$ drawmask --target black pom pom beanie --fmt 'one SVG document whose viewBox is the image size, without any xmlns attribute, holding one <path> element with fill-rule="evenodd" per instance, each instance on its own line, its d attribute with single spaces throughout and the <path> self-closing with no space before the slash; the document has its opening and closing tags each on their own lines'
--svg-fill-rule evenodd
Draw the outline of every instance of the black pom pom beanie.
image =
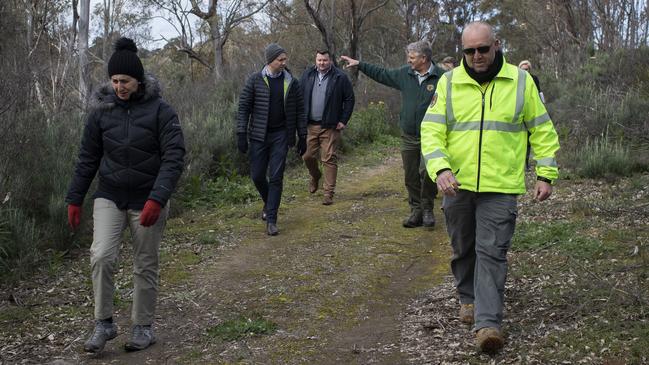
<svg viewBox="0 0 649 365">
<path fill-rule="evenodd" d="M 109 60 L 107 69 L 109 77 L 118 74 L 123 74 L 133 77 L 139 81 L 142 81 L 144 77 L 144 70 L 141 61 L 137 55 L 137 47 L 132 39 L 122 37 L 115 42 L 114 47 L 114 52 Z"/>
</svg>

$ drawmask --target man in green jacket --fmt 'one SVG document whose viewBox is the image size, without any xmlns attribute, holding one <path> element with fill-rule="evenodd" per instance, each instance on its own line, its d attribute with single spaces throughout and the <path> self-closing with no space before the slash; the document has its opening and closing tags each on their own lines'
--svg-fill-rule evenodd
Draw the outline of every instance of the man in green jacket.
<svg viewBox="0 0 649 365">
<path fill-rule="evenodd" d="M 435 223 L 433 212 L 434 199 L 437 193 L 437 188 L 426 172 L 425 165 L 421 154 L 420 135 L 420 125 L 435 92 L 437 83 L 444 71 L 432 61 L 432 50 L 427 41 L 420 41 L 409 44 L 406 49 L 408 64 L 399 68 L 389 69 L 356 60 L 346 56 L 340 58 L 347 62 L 347 67 L 358 66 L 359 70 L 372 79 L 378 82 L 401 91 L 402 107 L 401 105 L 399 125 L 401 129 L 401 150 L 405 179 L 411 213 L 409 217 L 403 221 L 403 227 L 412 228 L 421 226 L 434 227 Z"/>
</svg>

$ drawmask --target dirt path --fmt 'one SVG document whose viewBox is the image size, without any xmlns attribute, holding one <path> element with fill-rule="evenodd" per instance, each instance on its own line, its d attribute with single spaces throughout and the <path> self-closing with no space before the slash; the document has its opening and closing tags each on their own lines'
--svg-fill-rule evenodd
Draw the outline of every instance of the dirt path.
<svg viewBox="0 0 649 365">
<path fill-rule="evenodd" d="M 435 286 L 447 272 L 448 244 L 443 226 L 431 230 L 402 228 L 400 223 L 407 213 L 400 160 L 389 159 L 379 166 L 359 168 L 343 165 L 334 206 L 320 205 L 321 194 L 307 194 L 304 171 L 297 171 L 301 177 L 288 177 L 279 221 L 280 235 L 275 237 L 265 236 L 263 223 L 259 218 L 260 203 L 227 211 L 213 211 L 196 214 L 189 212 L 169 222 L 162 260 L 162 285 L 156 326 L 159 342 L 147 351 L 126 354 L 122 348 L 128 328 L 128 305 L 122 305 L 116 318 L 121 326 L 120 336 L 109 344 L 101 356 L 89 357 L 80 351 L 81 338 L 54 347 L 48 360 L 59 359 L 68 363 L 113 364 L 152 363 L 331 364 L 402 364 L 408 362 L 400 348 L 400 322 L 408 304 L 420 293 Z M 209 336 L 207 330 L 227 320 L 241 317 L 262 319 L 276 324 L 277 331 L 269 335 L 250 336 L 234 341 L 226 341 Z M 128 288 L 130 284 L 127 280 L 122 287 Z"/>
</svg>

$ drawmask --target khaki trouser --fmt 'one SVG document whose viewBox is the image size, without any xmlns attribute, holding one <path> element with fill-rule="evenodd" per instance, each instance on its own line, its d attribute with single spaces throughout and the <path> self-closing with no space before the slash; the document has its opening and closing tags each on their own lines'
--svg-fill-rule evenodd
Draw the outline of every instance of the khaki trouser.
<svg viewBox="0 0 649 365">
<path fill-rule="evenodd" d="M 401 152 L 404 171 L 404 180 L 408 195 L 408 200 L 411 212 L 420 214 L 424 210 L 432 211 L 434 207 L 434 200 L 437 194 L 437 186 L 432 180 L 428 174 L 425 167 L 425 162 L 421 153 L 421 146 L 419 137 L 402 133 L 401 138 Z"/>
<path fill-rule="evenodd" d="M 94 222 L 93 242 L 90 249 L 92 277 L 95 305 L 95 319 L 100 320 L 113 316 L 114 274 L 117 267 L 119 251 L 123 232 L 129 225 L 133 243 L 133 280 L 134 286 L 132 312 L 131 318 L 134 325 L 149 325 L 153 323 L 155 309 L 157 298 L 159 270 L 159 248 L 169 210 L 169 203 L 162 209 L 158 220 L 153 226 L 147 227 L 141 226 L 139 220 L 141 211 L 131 210 L 120 210 L 112 201 L 98 197 L 94 202 L 93 216 Z"/>
<path fill-rule="evenodd" d="M 334 128 L 323 129 L 320 125 L 308 124 L 307 149 L 303 157 L 306 166 L 311 176 L 316 179 L 319 179 L 321 175 L 318 165 L 317 158 L 318 153 L 323 166 L 324 174 L 324 181 L 323 188 L 325 196 L 333 196 L 336 184 L 337 174 L 337 151 L 341 138 L 341 131 Z"/>
</svg>

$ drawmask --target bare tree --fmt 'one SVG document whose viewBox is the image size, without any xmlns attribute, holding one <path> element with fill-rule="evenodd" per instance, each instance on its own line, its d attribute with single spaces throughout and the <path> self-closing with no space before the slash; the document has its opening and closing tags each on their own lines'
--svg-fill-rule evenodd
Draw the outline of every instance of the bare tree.
<svg viewBox="0 0 649 365">
<path fill-rule="evenodd" d="M 216 80 L 220 80 L 224 74 L 224 47 L 233 31 L 236 27 L 256 14 L 264 8 L 271 0 L 265 0 L 258 3 L 247 0 L 238 0 L 224 1 L 220 7 L 218 0 L 210 0 L 206 11 L 201 10 L 198 0 L 190 0 L 192 7 L 190 12 L 208 23 L 210 30 L 210 36 L 212 41 L 214 54 L 213 73 Z"/>
<path fill-rule="evenodd" d="M 91 82 L 89 64 L 90 66 L 89 55 L 89 51 L 88 47 L 89 43 L 89 30 L 90 8 L 90 0 L 80 0 L 80 8 L 78 24 L 79 28 L 78 35 L 79 69 L 79 90 L 81 103 L 84 109 L 85 109 L 91 88 Z"/>
<path fill-rule="evenodd" d="M 330 53 L 331 57 L 336 64 L 336 46 L 334 29 L 335 19 L 335 0 L 329 0 L 329 10 L 327 14 L 325 8 L 323 5 L 323 0 L 318 0 L 314 1 L 308 0 L 303 0 L 307 11 L 313 20 L 314 24 L 321 34 L 322 40 L 327 49 Z M 328 19 L 329 21 L 329 25 L 325 24 Z M 311 4 L 315 3 L 315 7 Z"/>
<path fill-rule="evenodd" d="M 388 4 L 389 0 L 382 0 L 378 2 L 374 2 L 370 5 L 366 4 L 366 0 L 348 0 L 348 2 L 351 18 L 350 16 L 351 25 L 350 23 L 349 44 L 349 54 L 351 58 L 359 59 L 359 51 L 360 37 L 363 24 L 370 15 Z M 352 81 L 355 85 L 358 79 L 358 69 L 354 67 L 351 71 L 352 77 Z"/>
</svg>

